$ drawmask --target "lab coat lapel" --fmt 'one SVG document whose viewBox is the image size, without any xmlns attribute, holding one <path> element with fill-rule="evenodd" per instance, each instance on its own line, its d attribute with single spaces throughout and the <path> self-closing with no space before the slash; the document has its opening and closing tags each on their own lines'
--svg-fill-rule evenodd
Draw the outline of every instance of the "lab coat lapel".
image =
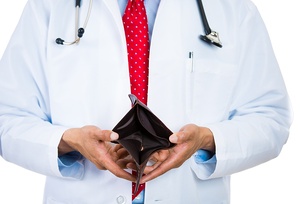
<svg viewBox="0 0 300 204">
<path fill-rule="evenodd" d="M 179 67 L 178 62 L 181 58 L 183 50 L 181 34 L 183 32 L 185 32 L 181 30 L 181 6 L 183 1 L 177 0 L 162 0 L 159 7 L 154 26 L 152 36 L 150 50 L 149 80 L 148 97 L 148 102 L 149 106 L 162 106 L 158 104 L 154 105 L 157 94 L 162 92 L 161 86 L 165 86 L 166 80 L 159 80 L 158 76 L 165 76 L 172 77 L 174 70 L 172 71 L 171 67 Z"/>
<path fill-rule="evenodd" d="M 107 7 L 110 12 L 110 13 L 113 17 L 117 27 L 118 27 L 119 33 L 121 35 L 122 41 L 126 44 L 125 34 L 123 25 L 122 16 L 120 12 L 120 7 L 119 9 L 118 1 L 114 0 L 103 0 L 104 3 Z"/>
<path fill-rule="evenodd" d="M 157 14 L 156 19 L 153 30 L 153 34 L 151 44 L 151 54 L 150 58 L 161 58 L 163 52 L 164 58 L 170 56 L 174 57 L 174 55 L 178 55 L 177 51 L 181 51 L 181 45 L 180 41 L 175 41 L 181 39 L 180 37 L 182 32 L 181 27 L 181 18 L 180 14 L 182 13 L 181 10 L 182 1 L 178 0 L 161 0 L 159 8 Z M 165 48 L 167 50 L 161 50 Z"/>
</svg>

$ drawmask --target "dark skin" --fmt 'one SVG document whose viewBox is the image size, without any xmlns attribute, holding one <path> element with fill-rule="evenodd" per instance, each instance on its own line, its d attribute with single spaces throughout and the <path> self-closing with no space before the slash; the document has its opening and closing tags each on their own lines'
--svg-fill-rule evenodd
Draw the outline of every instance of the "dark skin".
<svg viewBox="0 0 300 204">
<path fill-rule="evenodd" d="M 136 181 L 135 177 L 123 169 L 130 168 L 135 170 L 135 163 L 130 159 L 128 159 L 128 154 L 126 150 L 119 145 L 114 145 L 110 142 L 119 138 L 117 134 L 109 130 L 102 130 L 94 126 L 85 126 L 81 128 L 73 128 L 68 130 L 64 133 L 60 143 L 58 149 L 60 155 L 73 151 L 78 151 L 87 159 L 94 163 L 97 168 L 101 170 L 108 170 L 118 177 L 131 181 Z M 155 163 L 151 166 L 147 166 L 144 172 L 146 174 L 141 178 L 141 183 L 147 182 L 156 178 L 170 170 L 179 167 L 199 149 L 204 149 L 215 153 L 215 145 L 212 132 L 207 128 L 198 126 L 194 124 L 189 124 L 182 127 L 179 132 L 173 134 L 169 137 L 170 142 L 177 144 L 174 147 L 167 150 L 162 150 L 153 154 L 151 160 Z"/>
</svg>

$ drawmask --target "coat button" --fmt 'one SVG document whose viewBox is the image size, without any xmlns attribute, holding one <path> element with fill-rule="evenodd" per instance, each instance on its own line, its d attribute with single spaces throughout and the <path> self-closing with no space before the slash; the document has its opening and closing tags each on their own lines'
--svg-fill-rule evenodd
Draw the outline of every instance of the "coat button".
<svg viewBox="0 0 300 204">
<path fill-rule="evenodd" d="M 126 198 L 123 196 L 118 196 L 117 199 L 116 199 L 118 204 L 125 204 L 126 202 Z"/>
</svg>

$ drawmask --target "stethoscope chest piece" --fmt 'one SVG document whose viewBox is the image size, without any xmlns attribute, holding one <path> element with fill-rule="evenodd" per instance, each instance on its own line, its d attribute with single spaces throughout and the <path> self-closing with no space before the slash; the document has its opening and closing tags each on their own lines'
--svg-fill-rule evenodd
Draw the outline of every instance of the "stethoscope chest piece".
<svg viewBox="0 0 300 204">
<path fill-rule="evenodd" d="M 222 48 L 222 44 L 219 38 L 219 34 L 217 32 L 213 31 L 210 31 L 212 32 L 207 35 L 201 35 L 200 38 L 205 41 L 213 44 L 221 48 Z"/>
<path fill-rule="evenodd" d="M 212 31 L 208 23 L 205 12 L 203 5 L 202 0 L 197 0 L 198 6 L 200 13 L 201 17 L 205 32 L 205 35 L 201 35 L 200 38 L 202 40 L 210 44 L 216 45 L 217 47 L 222 48 L 222 44 L 220 40 L 219 35 L 216 31 Z"/>
</svg>

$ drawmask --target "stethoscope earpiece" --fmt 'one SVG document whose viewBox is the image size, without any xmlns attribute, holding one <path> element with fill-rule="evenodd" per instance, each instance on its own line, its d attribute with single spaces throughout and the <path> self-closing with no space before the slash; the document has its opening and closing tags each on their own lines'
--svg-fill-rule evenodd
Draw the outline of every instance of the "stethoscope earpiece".
<svg viewBox="0 0 300 204">
<path fill-rule="evenodd" d="M 81 38 L 82 38 L 85 31 L 84 28 L 79 28 L 78 31 L 78 37 Z"/>
<path fill-rule="evenodd" d="M 57 38 L 56 41 L 57 44 L 64 45 L 64 40 L 60 38 Z"/>
<path fill-rule="evenodd" d="M 90 0 L 89 6 L 87 14 L 85 21 L 84 26 L 78 29 L 79 19 L 79 11 L 81 4 L 81 0 L 77 0 L 75 1 L 76 5 L 76 12 L 75 23 L 76 25 L 75 40 L 71 42 L 66 42 L 62 39 L 61 38 L 57 38 L 55 42 L 60 45 L 69 45 L 78 44 L 83 36 L 85 32 L 85 29 L 88 23 L 91 12 L 93 0 Z"/>
</svg>

